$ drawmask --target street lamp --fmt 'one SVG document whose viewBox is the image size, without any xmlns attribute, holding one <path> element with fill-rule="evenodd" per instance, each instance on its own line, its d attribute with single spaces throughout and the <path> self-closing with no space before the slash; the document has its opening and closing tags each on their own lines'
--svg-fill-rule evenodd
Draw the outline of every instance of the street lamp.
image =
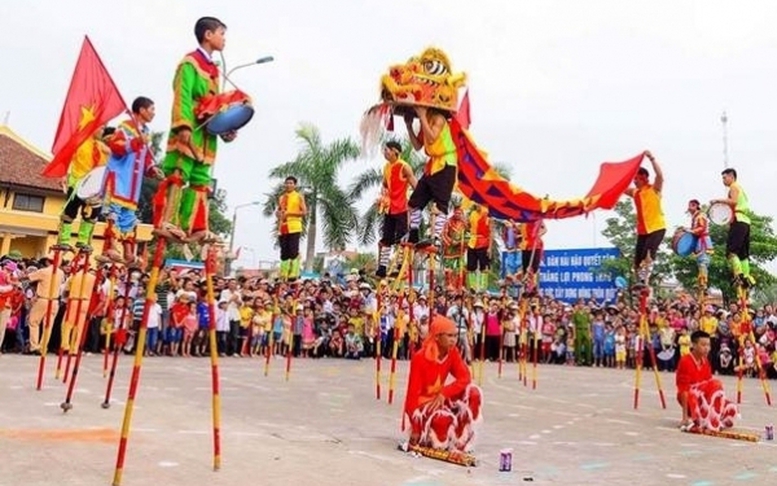
<svg viewBox="0 0 777 486">
<path fill-rule="evenodd" d="M 231 264 L 234 258 L 234 252 L 233 254 L 234 244 L 234 240 L 237 217 L 237 213 L 239 209 L 247 207 L 254 206 L 261 204 L 261 201 L 252 201 L 254 202 L 246 203 L 235 206 L 233 213 L 232 224 L 230 235 L 229 253 L 229 257 L 226 262 L 226 275 L 231 275 Z"/>
<path fill-rule="evenodd" d="M 222 83 L 222 92 L 227 81 L 236 89 L 238 89 L 236 85 L 233 83 L 229 77 L 234 71 L 247 67 L 266 63 L 271 62 L 274 60 L 273 56 L 264 56 L 254 61 L 236 66 L 228 71 L 223 75 L 224 79 Z M 222 55 L 222 65 L 223 63 L 226 70 L 226 66 Z"/>
</svg>

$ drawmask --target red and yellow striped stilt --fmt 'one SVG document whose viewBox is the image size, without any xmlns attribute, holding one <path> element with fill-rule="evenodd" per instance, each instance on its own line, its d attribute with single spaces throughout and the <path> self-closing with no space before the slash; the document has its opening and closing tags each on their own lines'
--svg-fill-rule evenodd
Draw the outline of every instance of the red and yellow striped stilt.
<svg viewBox="0 0 777 486">
<path fill-rule="evenodd" d="M 216 272 L 217 249 L 211 246 L 208 250 L 205 267 L 209 318 L 209 335 L 212 387 L 212 415 L 213 437 L 213 467 L 214 471 L 219 471 L 221 464 L 221 437 L 220 433 L 221 425 L 221 410 L 220 387 L 217 344 L 216 335 L 216 302 L 213 282 L 213 278 Z"/>
<path fill-rule="evenodd" d="M 61 254 L 62 249 L 55 246 L 53 250 L 52 275 L 49 281 L 47 306 L 45 320 L 43 337 L 40 350 L 40 358 L 37 375 L 36 385 L 36 389 L 41 391 L 45 367 L 46 358 L 48 350 L 49 341 L 51 333 L 53 317 L 52 315 L 54 298 L 57 298 L 59 290 L 59 283 L 55 281 L 60 266 Z"/>
<path fill-rule="evenodd" d="M 166 243 L 166 238 L 158 238 L 146 293 L 146 300 L 138 335 L 133 367 L 129 385 L 128 398 L 125 407 L 113 481 L 113 486 L 117 486 L 121 484 L 132 417 L 139 381 L 144 352 L 146 338 L 148 317 L 150 312 L 152 303 L 151 299 L 155 294 Z"/>
</svg>

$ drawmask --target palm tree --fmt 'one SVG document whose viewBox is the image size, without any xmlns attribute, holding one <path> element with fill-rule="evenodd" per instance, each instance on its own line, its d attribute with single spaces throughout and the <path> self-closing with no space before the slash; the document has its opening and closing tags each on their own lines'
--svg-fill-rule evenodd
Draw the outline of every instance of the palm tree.
<svg viewBox="0 0 777 486">
<path fill-rule="evenodd" d="M 276 210 L 279 199 L 283 192 L 283 180 L 290 175 L 296 177 L 308 208 L 308 214 L 302 223 L 306 233 L 307 243 L 304 270 L 308 272 L 312 270 L 316 255 L 315 247 L 320 218 L 325 246 L 330 250 L 343 250 L 358 225 L 358 213 L 351 198 L 338 184 L 338 173 L 346 162 L 357 159 L 360 153 L 360 147 L 350 138 L 338 139 L 326 145 L 322 142 L 318 128 L 310 124 L 301 124 L 295 133 L 301 145 L 299 153 L 292 161 L 284 163 L 270 170 L 269 177 L 278 181 L 272 192 L 268 195 L 263 207 L 264 216 L 272 217 Z M 277 236 L 277 225 L 273 230 L 273 234 Z"/>
<path fill-rule="evenodd" d="M 350 198 L 355 201 L 360 200 L 366 192 L 374 188 L 381 188 L 383 181 L 383 175 L 384 163 L 376 167 L 372 167 L 357 175 L 349 187 L 348 192 Z M 376 242 L 376 235 L 381 222 L 381 216 L 378 211 L 378 201 L 374 200 L 361 217 L 357 236 L 359 245 L 368 246 Z M 399 157 L 409 164 L 417 178 L 421 177 L 426 159 L 420 153 L 415 151 L 408 139 L 405 137 L 397 141 L 404 147 Z"/>
</svg>

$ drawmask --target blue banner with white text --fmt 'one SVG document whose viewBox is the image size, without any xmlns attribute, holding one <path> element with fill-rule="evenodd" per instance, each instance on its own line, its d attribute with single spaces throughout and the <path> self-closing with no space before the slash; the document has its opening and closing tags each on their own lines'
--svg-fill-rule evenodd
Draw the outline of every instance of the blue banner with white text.
<svg viewBox="0 0 777 486">
<path fill-rule="evenodd" d="M 616 276 L 602 271 L 602 265 L 604 261 L 619 257 L 621 252 L 616 248 L 586 248 L 588 249 L 545 250 L 540 267 L 540 279 L 539 286 L 542 294 L 571 304 L 580 299 L 588 300 L 594 299 L 600 304 L 605 302 L 614 303 L 617 292 L 615 281 Z"/>
</svg>

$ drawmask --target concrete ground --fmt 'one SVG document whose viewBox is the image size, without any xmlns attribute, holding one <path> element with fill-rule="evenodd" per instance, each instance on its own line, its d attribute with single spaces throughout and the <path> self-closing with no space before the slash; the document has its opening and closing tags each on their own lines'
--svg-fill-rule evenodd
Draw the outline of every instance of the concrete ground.
<svg viewBox="0 0 777 486">
<path fill-rule="evenodd" d="M 294 360 L 290 382 L 284 381 L 281 359 L 273 361 L 269 377 L 264 377 L 260 360 L 221 358 L 223 414 L 223 462 L 221 471 L 212 473 L 210 378 L 208 359 L 152 358 L 144 360 L 122 485 L 176 485 L 423 485 L 584 484 L 686 485 L 777 484 L 777 450 L 774 442 L 754 443 L 682 434 L 675 428 L 680 413 L 674 401 L 673 375 L 660 374 L 667 393 L 668 411 L 660 410 L 652 374 L 644 375 L 643 398 L 638 411 L 632 409 L 633 372 L 557 366 L 539 366 L 536 392 L 518 382 L 516 365 L 507 365 L 500 380 L 495 364 L 486 365 L 482 385 L 486 401 L 477 449 L 480 467 L 469 469 L 429 459 L 411 457 L 396 451 L 407 363 L 400 363 L 397 379 L 398 396 L 391 407 L 384 401 L 375 401 L 374 361 Z M 51 358 L 43 391 L 34 391 L 36 358 L 0 355 L 0 485 L 106 485 L 111 484 L 132 359 L 122 356 L 111 408 L 101 409 L 105 385 L 101 356 L 85 357 L 72 410 L 64 415 L 59 407 L 66 388 L 54 380 Z M 757 380 L 746 380 L 740 428 L 758 431 L 777 417 L 773 409 L 767 408 Z M 514 448 L 513 472 L 498 473 L 499 449 Z M 735 390 L 735 379 L 725 378 L 728 392 Z"/>
</svg>

